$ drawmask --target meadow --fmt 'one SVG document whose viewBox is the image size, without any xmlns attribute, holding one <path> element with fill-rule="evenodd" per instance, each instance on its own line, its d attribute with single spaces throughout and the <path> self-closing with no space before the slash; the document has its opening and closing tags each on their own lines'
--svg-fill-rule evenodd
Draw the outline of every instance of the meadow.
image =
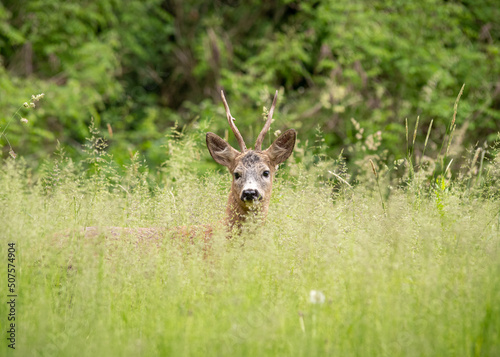
<svg viewBox="0 0 500 357">
<path fill-rule="evenodd" d="M 429 171 L 417 155 L 408 155 L 406 163 L 389 169 L 368 156 L 354 178 L 341 156 L 333 159 L 300 142 L 293 157 L 278 170 L 267 223 L 249 222 L 243 232 L 228 239 L 223 227 L 215 230 L 209 249 L 200 238 L 191 243 L 172 238 L 168 229 L 182 225 L 212 224 L 223 219 L 230 178 L 225 170 L 194 172 L 190 165 L 206 154 L 201 130 L 169 142 L 170 158 L 160 170 L 160 178 L 134 154 L 128 164 L 120 168 L 106 152 L 94 128 L 95 137 L 89 139 L 87 162 L 77 163 L 66 157 L 62 148 L 35 175 L 21 157 L 5 159 L 0 170 L 1 262 L 7 267 L 8 244 L 16 243 L 16 350 L 9 348 L 6 339 L 8 304 L 0 304 L 1 355 L 6 356 L 265 356 L 303 356 L 324 355 L 353 356 L 498 356 L 500 352 L 500 214 L 498 178 L 500 170 L 500 159 L 494 146 L 485 151 L 472 151 L 461 168 L 455 169 L 446 164 Z M 166 229 L 159 240 L 141 240 L 132 234 L 86 238 L 79 230 L 88 226 L 153 227 Z M 7 296 L 7 275 L 5 269 L 0 278 L 2 296 Z"/>
<path fill-rule="evenodd" d="M 500 356 L 500 8 L 495 0 L 367 0 L 275 1 L 129 0 L 125 3 L 117 0 L 4 0 L 0 2 L 0 297 L 0 357 L 7 356 L 486 356 Z M 231 179 L 226 169 L 216 164 L 207 150 L 205 134 L 212 131 L 236 147 L 220 99 L 223 89 L 244 140 L 255 139 L 262 128 L 276 89 L 279 95 L 272 126 L 263 144 L 270 145 L 280 130 L 296 129 L 298 138 L 293 155 L 278 169 L 266 222 L 250 221 L 230 238 L 222 225 Z M 208 243 L 199 235 L 191 241 L 178 237 L 178 227 L 193 227 L 213 225 L 213 237 Z M 133 233 L 138 227 L 155 229 L 155 238 Z M 96 227 L 92 236 L 83 235 L 84 227 Z M 106 227 L 125 227 L 115 236 Z"/>
</svg>

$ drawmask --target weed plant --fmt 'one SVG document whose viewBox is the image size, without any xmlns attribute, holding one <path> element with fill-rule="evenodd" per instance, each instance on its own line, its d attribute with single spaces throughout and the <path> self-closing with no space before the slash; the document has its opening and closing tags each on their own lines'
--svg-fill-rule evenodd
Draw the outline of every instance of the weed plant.
<svg viewBox="0 0 500 357">
<path fill-rule="evenodd" d="M 34 175 L 20 157 L 5 159 L 0 170 L 1 259 L 6 265 L 8 242 L 17 243 L 17 335 L 15 352 L 6 346 L 7 304 L 0 304 L 1 356 L 316 356 L 499 356 L 500 352 L 500 210 L 498 182 L 500 169 L 498 146 L 474 148 L 468 164 L 459 171 L 443 170 L 431 159 L 420 157 L 389 167 L 377 165 L 377 158 L 367 157 L 355 179 L 347 170 L 342 155 L 333 160 L 325 155 L 320 140 L 311 148 L 302 143 L 276 177 L 267 223 L 249 222 L 251 229 L 229 239 L 223 228 L 215 229 L 209 250 L 199 239 L 191 243 L 172 238 L 169 228 L 185 225 L 213 224 L 222 219 L 230 182 L 227 173 L 209 171 L 200 176 L 185 164 L 207 156 L 198 132 L 180 134 L 168 140 L 169 159 L 156 177 L 135 154 L 123 170 L 113 163 L 93 127 L 87 149 L 88 161 L 74 164 L 60 148 L 41 173 Z M 160 239 L 142 240 L 133 235 L 84 237 L 80 229 L 89 226 L 154 227 L 164 229 Z M 6 271 L 0 275 L 1 293 L 6 294 Z"/>
</svg>

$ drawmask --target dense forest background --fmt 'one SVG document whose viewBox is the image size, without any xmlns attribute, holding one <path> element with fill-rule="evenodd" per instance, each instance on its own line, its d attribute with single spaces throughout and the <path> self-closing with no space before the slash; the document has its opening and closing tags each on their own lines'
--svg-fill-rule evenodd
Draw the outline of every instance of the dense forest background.
<svg viewBox="0 0 500 357">
<path fill-rule="evenodd" d="M 153 167 L 165 161 L 169 154 L 168 142 L 179 138 L 179 132 L 212 131 L 236 143 L 228 128 L 219 92 L 224 89 L 233 115 L 247 143 L 253 141 L 263 125 L 262 114 L 270 104 L 275 90 L 279 89 L 280 95 L 272 129 L 265 143 L 270 144 L 277 129 L 297 128 L 301 147 L 337 157 L 345 147 L 343 154 L 351 163 L 362 154 L 390 164 L 406 155 L 408 129 L 411 136 L 418 117 L 419 123 L 415 151 L 421 151 L 432 120 L 427 152 L 437 153 L 451 126 L 455 103 L 463 84 L 455 125 L 454 155 L 460 157 L 468 148 L 493 142 L 500 129 L 500 8 L 496 0 L 431 0 L 403 1 L 399 0 L 249 1 L 150 0 L 144 1 L 89 0 L 83 1 L 42 0 L 3 0 L 0 4 L 0 131 L 4 130 L 18 108 L 33 95 L 45 93 L 34 109 L 22 107 L 0 139 L 3 157 L 7 157 L 11 148 L 35 167 L 53 153 L 59 141 L 70 157 L 82 159 L 92 117 L 109 144 L 109 151 L 118 163 L 125 163 L 137 151 Z M 212 164 L 208 152 L 199 161 L 201 168 Z"/>
</svg>

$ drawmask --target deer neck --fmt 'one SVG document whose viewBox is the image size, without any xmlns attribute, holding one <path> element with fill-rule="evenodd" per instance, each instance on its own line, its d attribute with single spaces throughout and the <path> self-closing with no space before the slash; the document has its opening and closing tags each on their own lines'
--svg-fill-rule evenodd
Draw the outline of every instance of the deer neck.
<svg viewBox="0 0 500 357">
<path fill-rule="evenodd" d="M 240 229 L 242 225 L 247 219 L 251 217 L 255 217 L 260 220 L 264 221 L 267 215 L 269 204 L 269 196 L 260 202 L 254 207 L 249 207 L 242 203 L 239 197 L 237 197 L 231 192 L 230 192 L 226 209 L 226 225 L 230 231 L 234 228 Z"/>
</svg>

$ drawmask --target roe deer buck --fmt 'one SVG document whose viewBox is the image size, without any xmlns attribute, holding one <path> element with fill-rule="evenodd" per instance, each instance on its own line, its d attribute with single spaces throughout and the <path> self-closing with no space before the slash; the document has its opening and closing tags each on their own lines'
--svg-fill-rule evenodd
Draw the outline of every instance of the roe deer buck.
<svg viewBox="0 0 500 357">
<path fill-rule="evenodd" d="M 229 124 L 239 144 L 241 151 L 236 150 L 227 142 L 215 134 L 210 132 L 206 136 L 206 141 L 209 152 L 216 162 L 227 167 L 233 177 L 232 184 L 228 199 L 224 224 L 230 232 L 234 228 L 240 228 L 249 215 L 254 213 L 261 214 L 264 219 L 269 207 L 273 178 L 279 164 L 285 161 L 291 154 L 294 148 L 296 139 L 296 133 L 295 129 L 289 129 L 276 139 L 267 150 L 262 150 L 262 144 L 266 134 L 270 128 L 277 99 L 278 91 L 276 91 L 266 122 L 255 143 L 255 149 L 248 149 L 235 123 L 222 90 L 221 95 L 225 108 Z M 116 236 L 121 233 L 128 233 L 136 235 L 140 238 L 158 238 L 161 233 L 166 231 L 153 228 L 131 228 L 111 227 L 106 230 L 112 235 Z M 178 227 L 167 230 L 173 232 L 175 236 L 191 238 L 200 233 L 207 239 L 212 235 L 213 227 L 209 225 L 190 227 Z M 85 236 L 94 236 L 100 233 L 96 227 L 86 227 Z"/>
<path fill-rule="evenodd" d="M 293 151 L 296 139 L 296 133 L 295 129 L 289 129 L 276 139 L 268 149 L 262 151 L 262 144 L 266 134 L 269 131 L 277 99 L 278 91 L 276 91 L 266 122 L 255 143 L 255 149 L 248 149 L 235 123 L 222 90 L 221 94 L 229 124 L 239 144 L 241 151 L 236 150 L 216 134 L 209 132 L 206 137 L 207 146 L 211 155 L 216 162 L 227 167 L 233 178 L 226 210 L 226 224 L 228 228 L 239 227 L 246 219 L 249 213 L 257 210 L 265 217 L 268 211 L 274 174 L 279 164 L 285 161 Z"/>
</svg>

